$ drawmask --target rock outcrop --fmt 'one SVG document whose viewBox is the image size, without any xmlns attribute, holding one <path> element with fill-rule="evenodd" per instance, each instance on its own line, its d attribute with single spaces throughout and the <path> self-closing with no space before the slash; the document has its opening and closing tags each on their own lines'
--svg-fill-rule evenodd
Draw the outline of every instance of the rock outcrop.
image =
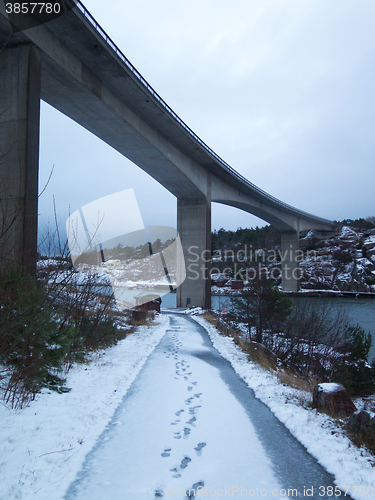
<svg viewBox="0 0 375 500">
<path fill-rule="evenodd" d="M 314 386 L 313 397 L 313 403 L 316 408 L 332 416 L 342 418 L 347 417 L 357 411 L 357 409 L 351 399 L 345 388 L 342 384 L 334 383 L 322 383 Z"/>
<path fill-rule="evenodd" d="M 350 415 L 348 423 L 349 427 L 353 430 L 357 432 L 369 431 L 375 435 L 375 414 L 371 412 L 371 413 L 365 410 L 361 410 Z"/>
</svg>

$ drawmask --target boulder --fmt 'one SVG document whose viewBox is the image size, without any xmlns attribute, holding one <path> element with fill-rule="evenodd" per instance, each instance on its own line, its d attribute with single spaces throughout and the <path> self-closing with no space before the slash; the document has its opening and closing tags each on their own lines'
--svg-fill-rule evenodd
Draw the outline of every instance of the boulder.
<svg viewBox="0 0 375 500">
<path fill-rule="evenodd" d="M 342 384 L 334 383 L 322 383 L 315 385 L 313 393 L 313 403 L 316 408 L 332 416 L 341 418 L 346 417 L 357 411 L 357 409 L 351 399 L 345 388 Z"/>
<path fill-rule="evenodd" d="M 363 410 L 353 413 L 349 418 L 348 424 L 351 429 L 357 432 L 362 431 L 369 431 L 375 434 L 375 414 L 371 412 L 370 414 L 368 411 Z"/>
<path fill-rule="evenodd" d="M 371 241 L 370 238 L 366 241 L 365 241 L 363 245 L 366 249 L 366 250 L 370 250 L 375 248 L 375 241 L 372 239 Z"/>
</svg>

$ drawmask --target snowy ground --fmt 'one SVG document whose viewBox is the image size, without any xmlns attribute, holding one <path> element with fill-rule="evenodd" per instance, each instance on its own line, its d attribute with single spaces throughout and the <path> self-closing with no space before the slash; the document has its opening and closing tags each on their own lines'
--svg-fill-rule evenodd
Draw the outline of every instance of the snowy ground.
<svg viewBox="0 0 375 500">
<path fill-rule="evenodd" d="M 229 360 L 234 369 L 255 393 L 256 397 L 265 403 L 276 416 L 319 462 L 329 472 L 334 475 L 336 486 L 352 486 L 347 493 L 356 499 L 371 497 L 375 498 L 375 457 L 364 448 L 359 449 L 354 446 L 346 436 L 341 425 L 328 416 L 310 408 L 311 396 L 303 392 L 281 384 L 272 374 L 247 361 L 247 355 L 241 351 L 231 338 L 220 335 L 215 328 L 202 318 L 198 316 L 194 318 L 206 328 L 215 347 L 225 359 Z"/>
<path fill-rule="evenodd" d="M 116 346 L 101 352 L 89 365 L 78 365 L 68 373 L 66 386 L 72 389 L 69 393 L 61 394 L 45 391 L 27 407 L 19 411 L 12 410 L 0 405 L 0 500 L 20 499 L 25 500 L 57 500 L 63 497 L 68 487 L 82 466 L 86 454 L 90 451 L 112 417 L 116 409 L 149 355 L 163 336 L 169 321 L 167 316 L 159 316 L 155 325 L 149 328 L 143 326 Z"/>
<path fill-rule="evenodd" d="M 169 316 L 158 316 L 158 323 L 150 328 L 144 327 L 115 346 L 105 351 L 88 365 L 78 366 L 68 374 L 67 385 L 73 391 L 61 395 L 45 391 L 37 400 L 21 411 L 12 411 L 0 405 L 0 500 L 22 499 L 61 500 L 85 463 L 85 458 L 101 438 L 105 443 L 109 423 L 121 422 L 116 412 L 129 388 L 150 354 L 169 329 Z M 335 485 L 351 487 L 348 492 L 356 500 L 375 496 L 375 473 L 373 456 L 352 446 L 339 426 L 330 418 L 302 405 L 308 396 L 281 384 L 269 373 L 250 363 L 230 338 L 219 335 L 214 327 L 201 318 L 194 317 L 207 330 L 215 347 L 231 363 L 235 370 L 277 417 L 308 450 L 335 478 Z M 191 419 L 195 418 L 207 423 L 201 428 L 210 429 L 208 415 L 199 401 L 201 389 L 197 390 L 190 372 L 202 373 L 202 365 L 187 364 L 182 352 L 176 354 L 172 351 L 164 356 L 165 366 L 180 364 L 172 381 L 195 400 L 189 403 L 185 396 L 183 404 L 169 393 L 165 395 L 166 428 L 161 415 L 156 413 L 153 405 L 136 420 L 128 439 L 139 440 L 139 456 L 122 456 L 134 470 L 134 478 L 140 481 L 150 477 L 152 451 L 157 455 L 159 484 L 152 484 L 154 492 L 174 479 L 176 487 L 193 484 L 202 454 L 210 456 L 213 464 L 221 461 L 223 466 L 230 469 L 225 453 L 234 449 L 224 434 L 217 436 L 217 447 L 199 446 L 208 441 Z M 261 464 L 261 469 L 252 469 L 251 473 L 259 478 L 259 486 L 264 486 L 262 473 L 268 486 L 279 490 L 280 485 L 251 429 L 243 430 L 243 441 L 253 443 Z M 249 473 L 248 460 L 245 456 L 244 467 L 228 472 L 233 482 Z M 142 440 L 144 425 L 151 422 L 155 428 L 155 441 Z M 238 420 L 232 428 L 241 438 L 245 415 L 238 409 Z M 222 409 L 235 404 L 233 400 L 225 399 L 216 414 L 219 420 L 228 414 Z M 101 495 L 99 500 L 136 499 L 134 495 Z M 181 410 L 181 416 L 191 424 L 176 422 L 174 432 L 169 419 L 171 414 L 183 422 L 177 414 Z M 186 445 L 193 446 L 190 462 L 180 457 Z M 213 483 L 217 466 L 205 476 L 206 484 Z M 208 394 L 205 380 L 212 376 L 206 372 L 199 382 Z M 85 488 L 79 498 L 94 500 L 93 492 L 87 494 Z M 204 395 L 206 408 L 213 408 L 213 403 Z M 149 384 L 150 395 L 156 390 L 151 379 Z M 215 441 L 215 432 L 210 432 L 210 443 Z M 145 464 L 141 471 L 137 469 L 136 463 Z M 313 498 L 323 498 L 316 490 Z M 146 489 L 142 500 L 149 498 Z M 165 496 L 176 496 L 164 490 Z M 69 495 L 76 494 L 71 487 Z M 220 400 L 221 388 L 216 395 Z M 163 376 L 164 370 L 160 370 L 159 377 Z M 175 355 L 183 358 L 177 362 Z M 119 424 L 111 427 L 124 427 Z"/>
</svg>

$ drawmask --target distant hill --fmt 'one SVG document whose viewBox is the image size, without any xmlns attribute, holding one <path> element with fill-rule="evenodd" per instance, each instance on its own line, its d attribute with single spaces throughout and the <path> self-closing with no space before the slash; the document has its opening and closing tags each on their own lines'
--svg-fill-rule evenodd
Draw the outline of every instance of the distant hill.
<svg viewBox="0 0 375 500">
<path fill-rule="evenodd" d="M 301 234 L 300 241 L 301 256 L 300 267 L 303 273 L 301 281 L 301 289 L 312 290 L 330 290 L 338 292 L 375 292 L 375 217 L 366 219 L 359 219 L 350 223 L 338 222 L 340 228 L 336 236 L 324 240 L 318 239 L 313 231 Z M 251 276 L 251 268 L 262 266 L 264 274 L 268 270 L 277 283 L 281 283 L 280 275 L 281 265 L 279 256 L 281 249 L 281 236 L 279 231 L 271 226 L 266 226 L 262 228 L 240 229 L 236 231 L 228 231 L 221 229 L 212 233 L 212 252 L 213 282 L 224 275 L 239 279 Z"/>
</svg>

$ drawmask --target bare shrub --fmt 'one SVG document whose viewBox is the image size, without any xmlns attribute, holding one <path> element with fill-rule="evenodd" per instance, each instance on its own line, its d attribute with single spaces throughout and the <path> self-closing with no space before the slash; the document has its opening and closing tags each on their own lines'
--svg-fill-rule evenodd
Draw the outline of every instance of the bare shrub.
<svg viewBox="0 0 375 500">
<path fill-rule="evenodd" d="M 334 309 L 324 301 L 310 302 L 303 300 L 298 300 L 294 303 L 292 311 L 284 325 L 282 333 L 278 335 L 274 348 L 275 353 L 289 368 L 303 376 L 311 376 L 321 380 L 328 379 L 333 370 L 335 360 L 339 354 L 348 321 L 347 312 L 343 309 Z"/>
<path fill-rule="evenodd" d="M 98 287 L 98 277 L 93 274 L 84 275 L 75 271 L 72 265 L 66 243 L 61 244 L 58 230 L 47 234 L 42 240 L 47 255 L 39 260 L 36 276 L 27 275 L 24 269 L 17 262 L 0 267 L 0 393 L 4 402 L 15 408 L 20 408 L 33 398 L 44 386 L 62 393 L 68 390 L 64 385 L 65 381 L 60 375 L 66 374 L 74 362 L 85 361 L 89 352 L 115 344 L 126 336 L 131 329 L 127 327 L 128 320 L 126 315 L 121 314 L 121 328 L 117 327 L 117 311 L 111 287 Z"/>
</svg>

